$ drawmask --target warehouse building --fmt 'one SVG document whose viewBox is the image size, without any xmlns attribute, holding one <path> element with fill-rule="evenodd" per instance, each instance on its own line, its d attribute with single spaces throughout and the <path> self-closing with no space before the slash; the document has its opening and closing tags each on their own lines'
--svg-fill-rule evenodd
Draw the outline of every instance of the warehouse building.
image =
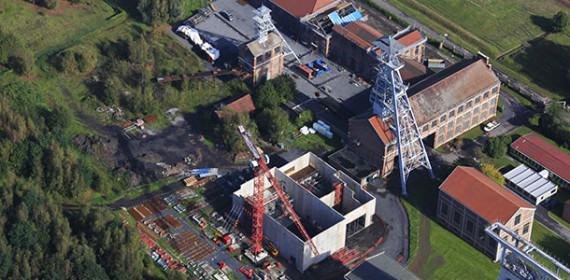
<svg viewBox="0 0 570 280">
<path fill-rule="evenodd" d="M 524 164 L 520 165 L 507 173 L 504 176 L 507 182 L 506 186 L 527 200 L 535 205 L 537 205 L 547 200 L 557 192 L 558 188 L 556 185 L 547 179 L 549 174 L 548 171 L 544 170 L 539 173 L 536 172 Z"/>
<path fill-rule="evenodd" d="M 436 214 L 441 224 L 495 261 L 499 260 L 499 244 L 484 232 L 485 228 L 494 223 L 499 222 L 526 240 L 530 240 L 535 211 L 535 207 L 514 193 L 495 182 L 474 168 L 458 166 L 439 187 L 439 195 Z"/>
<path fill-rule="evenodd" d="M 510 145 L 510 153 L 518 160 L 537 171 L 547 170 L 549 173 L 549 179 L 556 184 L 566 188 L 570 187 L 570 155 L 567 154 L 554 145 L 547 142 L 539 135 L 534 133 L 531 133 L 520 137 Z"/>
<path fill-rule="evenodd" d="M 269 187 L 269 181 L 265 181 L 265 212 L 263 224 L 264 237 L 274 243 L 282 256 L 302 272 L 312 265 L 321 261 L 345 246 L 347 238 L 351 237 L 372 224 L 372 218 L 375 212 L 376 199 L 342 171 L 338 171 L 321 159 L 310 152 L 278 168 L 270 169 L 273 175 L 289 198 L 295 210 L 319 252 L 318 256 L 313 255 L 308 241 L 304 240 L 294 224 L 288 217 L 274 190 Z M 239 205 L 245 204 L 246 214 L 248 207 L 247 198 L 253 196 L 254 184 L 254 179 L 243 184 L 233 195 L 233 203 Z"/>
</svg>

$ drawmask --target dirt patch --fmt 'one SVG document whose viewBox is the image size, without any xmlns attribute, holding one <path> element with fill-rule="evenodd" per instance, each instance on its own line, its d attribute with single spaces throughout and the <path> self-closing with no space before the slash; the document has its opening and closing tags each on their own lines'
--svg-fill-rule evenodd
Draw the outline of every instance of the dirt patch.
<svg viewBox="0 0 570 280">
<path fill-rule="evenodd" d="M 413 262 L 410 266 L 410 270 L 419 276 L 421 274 L 422 270 L 425 266 L 431 253 L 430 234 L 430 221 L 426 216 L 422 215 L 420 219 L 419 239 L 417 251 Z"/>
</svg>

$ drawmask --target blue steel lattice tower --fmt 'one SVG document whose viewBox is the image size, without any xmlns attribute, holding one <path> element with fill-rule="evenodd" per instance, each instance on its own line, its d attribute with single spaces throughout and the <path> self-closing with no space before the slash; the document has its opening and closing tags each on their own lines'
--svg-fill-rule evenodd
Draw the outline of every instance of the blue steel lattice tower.
<svg viewBox="0 0 570 280">
<path fill-rule="evenodd" d="M 382 51 L 378 58 L 379 64 L 378 71 L 375 82 L 370 95 L 370 101 L 373 106 L 373 111 L 377 115 L 390 126 L 396 136 L 399 159 L 399 169 L 403 195 L 407 194 L 406 184 L 408 176 L 412 171 L 421 167 L 425 167 L 433 179 L 433 171 L 425 148 L 411 107 L 407 95 L 407 87 L 403 82 L 400 74 L 400 70 L 404 65 L 397 56 L 406 50 L 404 45 L 395 40 L 393 36 L 385 36 L 373 43 Z"/>
</svg>

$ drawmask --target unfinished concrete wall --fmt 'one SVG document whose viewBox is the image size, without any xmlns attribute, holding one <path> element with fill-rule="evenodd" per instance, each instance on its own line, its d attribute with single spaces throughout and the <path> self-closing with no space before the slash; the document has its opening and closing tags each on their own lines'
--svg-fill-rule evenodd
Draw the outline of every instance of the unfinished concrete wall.
<svg viewBox="0 0 570 280">
<path fill-rule="evenodd" d="M 283 258 L 292 263 L 301 271 L 302 271 L 305 247 L 306 246 L 305 242 L 298 237 L 279 222 L 268 215 L 264 215 L 263 229 L 265 237 L 275 244 L 275 246 L 279 249 L 279 253 Z"/>
<path fill-rule="evenodd" d="M 324 203 L 317 197 L 279 170 L 276 170 L 276 179 L 287 194 L 289 195 L 296 212 L 300 217 L 314 224 L 318 225 L 319 228 L 325 229 L 343 220 L 342 215 Z"/>
<path fill-rule="evenodd" d="M 346 236 L 346 225 L 344 222 L 340 222 L 318 234 L 318 235 L 312 238 L 313 243 L 315 244 L 318 250 L 319 254 L 318 256 L 313 256 L 309 243 L 305 241 L 305 246 L 303 251 L 304 255 L 303 261 L 299 270 L 303 271 L 307 269 L 312 265 L 318 263 L 322 261 L 332 254 L 340 249 L 345 246 Z"/>
</svg>

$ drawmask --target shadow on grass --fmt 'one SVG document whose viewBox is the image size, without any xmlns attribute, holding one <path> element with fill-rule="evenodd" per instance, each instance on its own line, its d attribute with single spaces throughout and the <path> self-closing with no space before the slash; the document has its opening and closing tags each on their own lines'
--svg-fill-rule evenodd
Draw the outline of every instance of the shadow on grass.
<svg viewBox="0 0 570 280">
<path fill-rule="evenodd" d="M 551 32 L 553 24 L 552 19 L 544 16 L 536 15 L 530 15 L 530 20 L 531 18 L 532 23 L 539 27 L 540 27 L 543 32 Z"/>
<path fill-rule="evenodd" d="M 570 46 L 562 45 L 547 39 L 541 39 L 531 43 L 529 47 L 511 57 L 514 62 L 519 65 L 521 69 L 535 84 L 551 91 L 555 92 L 568 99 L 570 93 L 568 89 L 570 82 L 567 76 L 568 70 L 568 65 L 570 65 Z"/>
</svg>

